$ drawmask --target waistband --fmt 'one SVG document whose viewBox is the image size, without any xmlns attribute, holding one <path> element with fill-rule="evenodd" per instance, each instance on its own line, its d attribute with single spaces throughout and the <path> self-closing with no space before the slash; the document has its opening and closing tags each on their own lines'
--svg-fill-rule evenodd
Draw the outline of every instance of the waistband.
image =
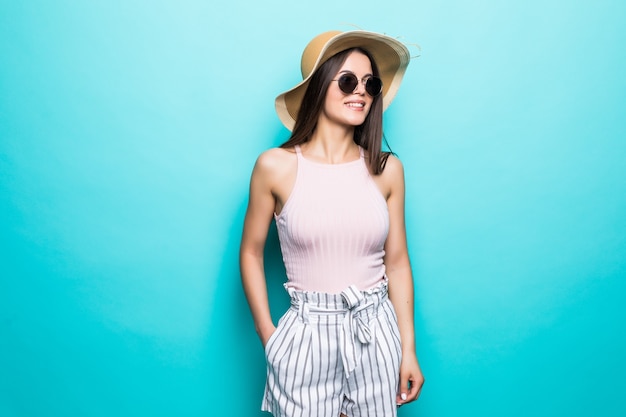
<svg viewBox="0 0 626 417">
<path fill-rule="evenodd" d="M 388 283 L 387 278 L 374 288 L 363 291 L 359 291 L 353 284 L 338 294 L 332 294 L 316 292 L 301 291 L 285 286 L 291 298 L 291 309 L 296 311 L 305 325 L 318 316 L 322 315 L 326 316 L 331 315 L 336 316 L 341 322 L 340 338 L 341 338 L 340 348 L 343 366 L 347 378 L 356 367 L 361 355 L 360 345 L 370 344 L 374 335 L 369 322 L 378 315 L 378 307 L 388 299 Z"/>
<path fill-rule="evenodd" d="M 386 278 L 380 284 L 370 289 L 362 291 L 358 290 L 353 284 L 338 294 L 333 294 L 321 292 L 296 290 L 284 284 L 291 299 L 291 305 L 297 307 L 302 304 L 306 304 L 322 311 L 319 312 L 344 312 L 355 308 L 363 303 L 370 304 L 378 304 L 386 298 L 388 293 L 388 282 Z"/>
</svg>

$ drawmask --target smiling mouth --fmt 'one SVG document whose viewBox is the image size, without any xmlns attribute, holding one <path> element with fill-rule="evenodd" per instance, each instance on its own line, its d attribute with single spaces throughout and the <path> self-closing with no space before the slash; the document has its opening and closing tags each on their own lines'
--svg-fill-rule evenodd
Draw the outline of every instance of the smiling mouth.
<svg viewBox="0 0 626 417">
<path fill-rule="evenodd" d="M 353 102 L 346 103 L 346 105 L 351 108 L 359 109 L 363 109 L 365 107 L 365 103 L 354 102 Z"/>
</svg>

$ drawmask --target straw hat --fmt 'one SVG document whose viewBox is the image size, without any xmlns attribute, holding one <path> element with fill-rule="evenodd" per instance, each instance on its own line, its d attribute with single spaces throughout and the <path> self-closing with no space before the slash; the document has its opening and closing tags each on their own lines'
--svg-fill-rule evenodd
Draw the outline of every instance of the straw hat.
<svg viewBox="0 0 626 417">
<path fill-rule="evenodd" d="M 339 52 L 355 47 L 359 47 L 369 52 L 377 64 L 383 84 L 383 110 L 387 109 L 396 94 L 410 59 L 410 55 L 406 46 L 396 39 L 382 34 L 359 30 L 345 32 L 337 31 L 325 32 L 317 36 L 306 46 L 301 59 L 301 69 L 303 81 L 293 88 L 279 95 L 275 101 L 276 111 L 283 124 L 291 131 L 294 127 L 302 99 L 312 75 L 328 59 Z"/>
</svg>

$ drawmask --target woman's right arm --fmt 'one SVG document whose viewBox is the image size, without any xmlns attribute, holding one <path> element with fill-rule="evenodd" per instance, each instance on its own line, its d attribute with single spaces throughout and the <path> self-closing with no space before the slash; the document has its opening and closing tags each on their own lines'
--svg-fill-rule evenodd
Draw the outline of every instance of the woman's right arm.
<svg viewBox="0 0 626 417">
<path fill-rule="evenodd" d="M 275 199 L 272 188 L 275 173 L 274 162 L 270 152 L 266 152 L 259 157 L 256 163 L 251 177 L 249 201 L 245 217 L 242 238 L 240 248 L 240 270 L 243 287 L 253 318 L 256 330 L 264 347 L 275 328 L 270 313 L 264 269 L 263 253 L 268 232 L 275 208 Z"/>
</svg>

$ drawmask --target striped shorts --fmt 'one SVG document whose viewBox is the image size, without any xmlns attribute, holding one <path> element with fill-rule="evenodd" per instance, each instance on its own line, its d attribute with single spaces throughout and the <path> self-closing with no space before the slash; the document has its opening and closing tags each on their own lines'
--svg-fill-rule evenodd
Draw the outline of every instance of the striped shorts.
<svg viewBox="0 0 626 417">
<path fill-rule="evenodd" d="M 396 395 L 398 387 L 401 346 L 396 314 L 387 295 L 387 282 L 370 290 L 360 291 L 351 286 L 339 294 L 298 291 L 288 288 L 291 299 L 291 307 L 281 318 L 275 331 L 266 344 L 267 378 L 262 410 L 271 412 L 275 417 L 337 417 L 342 413 L 350 417 L 362 417 L 369 416 L 396 417 Z"/>
</svg>

